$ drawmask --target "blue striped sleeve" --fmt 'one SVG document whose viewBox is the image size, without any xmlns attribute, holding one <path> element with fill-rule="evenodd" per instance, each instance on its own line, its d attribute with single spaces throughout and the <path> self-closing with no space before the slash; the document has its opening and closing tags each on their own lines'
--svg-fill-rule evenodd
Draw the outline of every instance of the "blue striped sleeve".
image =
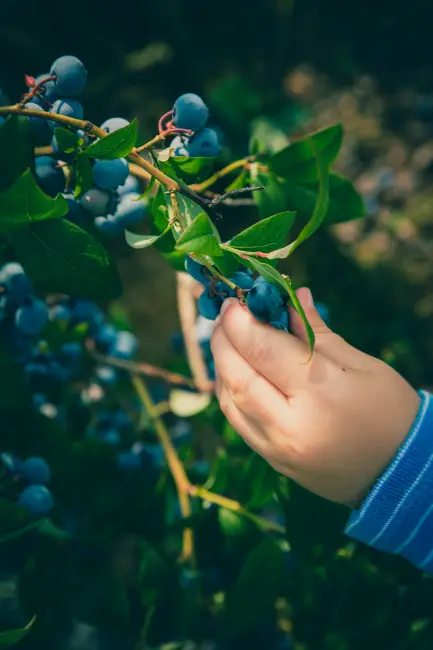
<svg viewBox="0 0 433 650">
<path fill-rule="evenodd" d="M 359 509 L 352 512 L 345 532 L 351 537 L 383 551 L 401 555 L 423 570 L 433 573 L 433 396 L 423 391 L 419 393 L 422 399 L 420 408 L 413 427 L 388 468 L 377 481 Z"/>
</svg>

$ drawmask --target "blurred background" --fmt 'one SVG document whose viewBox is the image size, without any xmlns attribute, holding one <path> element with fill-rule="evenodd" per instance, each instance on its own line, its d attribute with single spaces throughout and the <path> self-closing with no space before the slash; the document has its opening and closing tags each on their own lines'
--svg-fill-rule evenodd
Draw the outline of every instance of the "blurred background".
<svg viewBox="0 0 433 650">
<path fill-rule="evenodd" d="M 430 54 L 430 28 L 433 6 L 422 0 L 396 5 L 388 0 L 379 3 L 365 2 L 356 7 L 338 0 L 319 1 L 259 0 L 252 5 L 239 0 L 221 0 L 217 5 L 197 0 L 138 1 L 100 4 L 77 0 L 70 7 L 64 3 L 51 3 L 47 11 L 31 1 L 3 0 L 0 30 L 0 76 L 10 97 L 17 98 L 22 94 L 24 73 L 35 74 L 48 67 L 54 58 L 67 52 L 82 58 L 90 73 L 84 101 L 87 117 L 98 124 L 111 115 L 138 116 L 143 138 L 154 135 L 158 118 L 183 91 L 201 93 L 212 110 L 212 121 L 221 131 L 232 156 L 244 156 L 252 126 L 259 121 L 267 128 L 279 127 L 292 137 L 341 119 L 346 133 L 345 149 L 339 165 L 363 193 L 369 212 L 368 218 L 319 234 L 297 254 L 289 270 L 297 282 L 309 282 L 316 297 L 330 305 L 334 326 L 355 344 L 394 363 L 415 385 L 433 385 L 433 287 L 432 194 L 430 188 L 433 170 L 433 65 Z M 142 356 L 153 362 L 164 362 L 170 337 L 177 328 L 173 273 L 155 251 L 145 254 L 119 249 L 118 254 L 126 288 L 123 301 L 135 327 L 142 333 Z M 230 233 L 231 221 L 250 218 L 226 209 L 222 230 Z"/>
</svg>

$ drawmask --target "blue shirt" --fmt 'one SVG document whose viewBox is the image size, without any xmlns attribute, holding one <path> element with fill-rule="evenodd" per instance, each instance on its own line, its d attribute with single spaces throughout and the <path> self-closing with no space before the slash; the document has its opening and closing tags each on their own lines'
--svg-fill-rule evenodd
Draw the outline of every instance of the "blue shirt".
<svg viewBox="0 0 433 650">
<path fill-rule="evenodd" d="M 358 510 L 353 511 L 346 528 L 346 533 L 357 540 L 363 542 L 380 550 L 403 556 L 424 571 L 433 573 L 433 395 L 420 391 L 422 401 L 417 417 L 412 429 L 389 466 L 373 487 Z"/>
</svg>

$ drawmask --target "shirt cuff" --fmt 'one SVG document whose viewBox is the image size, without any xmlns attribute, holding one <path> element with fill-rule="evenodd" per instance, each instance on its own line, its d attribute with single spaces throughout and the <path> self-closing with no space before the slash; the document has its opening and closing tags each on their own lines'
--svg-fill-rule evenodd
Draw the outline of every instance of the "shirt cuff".
<svg viewBox="0 0 433 650">
<path fill-rule="evenodd" d="M 353 511 L 345 530 L 346 534 L 377 549 L 404 556 L 420 568 L 433 573 L 433 396 L 421 390 L 421 405 L 412 429 L 390 465 L 377 481 L 358 510 Z"/>
</svg>

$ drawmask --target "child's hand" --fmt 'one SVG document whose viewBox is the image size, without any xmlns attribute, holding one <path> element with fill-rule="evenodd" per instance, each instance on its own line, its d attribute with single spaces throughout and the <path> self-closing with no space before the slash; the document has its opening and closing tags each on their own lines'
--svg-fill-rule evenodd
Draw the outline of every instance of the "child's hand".
<svg viewBox="0 0 433 650">
<path fill-rule="evenodd" d="M 226 300 L 212 338 L 212 347 L 217 373 L 217 393 L 222 410 L 232 425 L 248 444 L 262 456 L 278 471 L 290 477 L 308 489 L 328 499 L 350 505 L 357 505 L 389 463 L 411 428 L 419 407 L 420 399 L 416 391 L 388 365 L 355 349 L 327 327 L 316 312 L 309 289 L 299 289 L 298 294 L 316 336 L 315 353 L 308 364 L 309 352 L 304 328 L 297 314 L 291 312 L 291 326 L 295 336 L 274 329 L 259 322 L 234 299 Z"/>
</svg>

